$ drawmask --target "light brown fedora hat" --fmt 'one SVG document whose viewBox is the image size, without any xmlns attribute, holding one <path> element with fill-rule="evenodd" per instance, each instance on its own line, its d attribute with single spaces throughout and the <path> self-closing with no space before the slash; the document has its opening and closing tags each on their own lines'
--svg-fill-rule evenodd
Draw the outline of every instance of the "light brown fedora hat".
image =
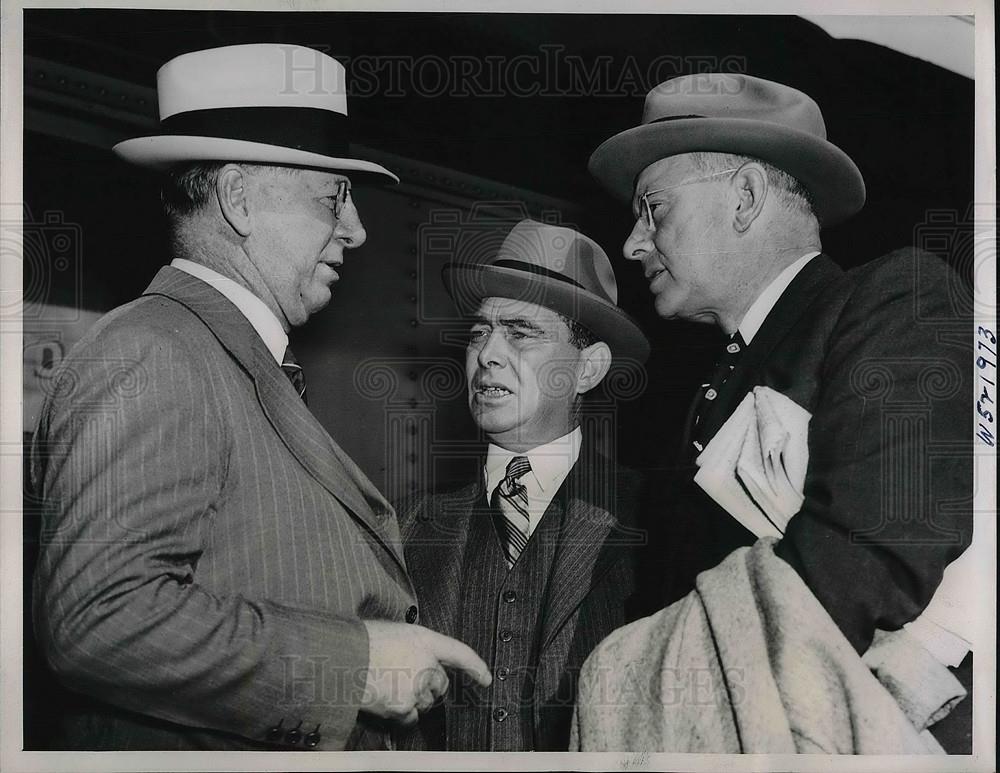
<svg viewBox="0 0 1000 773">
<path fill-rule="evenodd" d="M 798 89 L 748 75 L 724 73 L 707 73 L 682 76 L 661 83 L 647 94 L 641 124 L 609 138 L 594 151 L 587 166 L 592 174 L 615 196 L 628 202 L 632 198 L 635 179 L 648 165 L 666 157 L 691 152 L 719 152 L 750 156 L 766 161 L 794 176 L 813 196 L 817 218 L 826 226 L 841 222 L 861 209 L 865 201 L 865 185 L 860 170 L 846 153 L 827 140 L 824 119 L 816 102 Z"/>
<path fill-rule="evenodd" d="M 444 284 L 459 310 L 467 314 L 473 314 L 484 297 L 502 297 L 546 307 L 578 322 L 610 347 L 614 358 L 645 362 L 650 352 L 648 341 L 636 322 L 617 306 L 618 290 L 611 263 L 605 251 L 592 239 L 572 229 L 524 219 L 513 228 L 496 252 L 469 261 L 446 263 L 442 272 Z"/>
</svg>

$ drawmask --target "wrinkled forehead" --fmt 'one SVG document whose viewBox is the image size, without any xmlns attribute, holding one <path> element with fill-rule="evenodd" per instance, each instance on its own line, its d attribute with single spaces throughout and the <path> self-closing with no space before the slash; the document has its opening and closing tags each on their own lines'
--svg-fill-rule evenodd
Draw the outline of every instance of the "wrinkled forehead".
<svg viewBox="0 0 1000 773">
<path fill-rule="evenodd" d="M 522 320 L 530 322 L 536 326 L 545 330 L 555 330 L 567 327 L 562 317 L 556 312 L 546 307 L 525 301 L 499 297 L 487 297 L 480 302 L 475 316 L 493 324 L 514 320 Z"/>
</svg>

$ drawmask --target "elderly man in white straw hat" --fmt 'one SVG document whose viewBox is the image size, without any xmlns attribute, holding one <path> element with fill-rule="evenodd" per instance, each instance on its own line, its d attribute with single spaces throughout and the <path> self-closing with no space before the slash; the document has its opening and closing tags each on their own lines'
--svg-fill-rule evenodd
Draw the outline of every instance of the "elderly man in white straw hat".
<svg viewBox="0 0 1000 773">
<path fill-rule="evenodd" d="M 622 251 L 645 275 L 656 311 L 662 317 L 714 324 L 727 337 L 716 367 L 695 398 L 685 432 L 679 480 L 653 500 L 648 517 L 666 518 L 670 544 L 661 545 L 665 605 L 696 589 L 696 576 L 761 536 L 776 540 L 772 552 L 793 568 L 854 652 L 865 653 L 877 632 L 903 628 L 942 664 L 970 675 L 970 635 L 955 610 L 957 574 L 942 575 L 972 540 L 970 352 L 960 298 L 969 291 L 940 258 L 907 247 L 846 273 L 821 252 L 820 227 L 839 224 L 863 207 L 866 193 L 862 175 L 848 155 L 828 140 L 819 106 L 805 93 L 778 83 L 740 74 L 699 74 L 670 79 L 648 92 L 642 123 L 607 140 L 591 156 L 589 170 L 616 197 L 631 204 L 635 223 Z M 674 751 L 691 750 L 677 734 L 665 745 Z"/>
<path fill-rule="evenodd" d="M 614 361 L 625 367 L 641 367 L 650 349 L 641 329 L 617 306 L 617 284 L 607 255 L 593 240 L 569 228 L 524 219 L 513 228 L 495 253 L 445 265 L 444 282 L 458 308 L 472 320 L 465 358 L 469 409 L 475 422 L 489 440 L 479 475 L 458 490 L 424 494 L 400 515 L 407 559 L 426 625 L 470 644 L 489 664 L 495 680 L 490 687 L 457 681 L 444 706 L 421 717 L 419 734 L 406 740 L 412 748 L 494 751 L 566 750 L 579 666 L 597 643 L 626 620 L 626 603 L 634 593 L 634 549 L 646 540 L 633 524 L 639 489 L 638 474 L 619 467 L 599 451 L 598 439 L 581 431 L 580 400 L 603 381 Z"/>
<path fill-rule="evenodd" d="M 44 533 L 34 591 L 34 624 L 47 661 L 62 683 L 87 697 L 81 708 L 50 729 L 54 747 L 84 749 L 303 749 L 388 748 L 387 722 L 412 723 L 444 693 L 449 679 L 441 666 L 454 666 L 488 685 L 487 667 L 468 647 L 416 624 L 421 618 L 403 558 L 394 510 L 321 426 L 306 406 L 304 375 L 287 348 L 289 332 L 327 304 L 347 252 L 363 245 L 367 235 L 351 196 L 351 182 L 395 183 L 395 174 L 349 153 L 345 69 L 331 57 L 299 46 L 253 44 L 198 51 L 173 58 L 157 73 L 161 134 L 122 141 L 114 151 L 127 161 L 165 172 L 164 199 L 175 259 L 158 273 L 140 298 L 104 316 L 70 354 L 42 411 L 32 463 L 32 476 L 45 501 Z"/>
</svg>

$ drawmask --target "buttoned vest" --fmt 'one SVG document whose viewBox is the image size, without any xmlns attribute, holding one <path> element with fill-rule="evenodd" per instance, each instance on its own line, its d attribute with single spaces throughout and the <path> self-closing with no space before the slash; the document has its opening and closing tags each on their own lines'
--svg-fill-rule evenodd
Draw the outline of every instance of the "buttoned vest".
<svg viewBox="0 0 1000 773">
<path fill-rule="evenodd" d="M 469 542 L 461 572 L 463 595 L 457 617 L 457 637 L 473 648 L 488 664 L 494 677 L 492 685 L 485 689 L 465 682 L 457 683 L 446 729 L 448 750 L 524 751 L 534 749 L 534 701 L 535 673 L 539 656 L 541 628 L 565 508 L 550 506 L 514 566 L 508 570 L 505 555 L 495 528 L 487 511 L 475 512 L 470 525 Z"/>
</svg>

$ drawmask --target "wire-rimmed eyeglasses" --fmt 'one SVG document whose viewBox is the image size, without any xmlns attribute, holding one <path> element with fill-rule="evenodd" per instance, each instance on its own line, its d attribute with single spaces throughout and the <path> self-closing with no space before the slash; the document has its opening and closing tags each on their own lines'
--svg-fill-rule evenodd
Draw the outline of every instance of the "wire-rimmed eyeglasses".
<svg viewBox="0 0 1000 773">
<path fill-rule="evenodd" d="M 334 206 L 333 210 L 335 218 L 339 220 L 342 214 L 351 193 L 351 186 L 349 180 L 342 180 L 338 182 L 336 191 L 334 195 Z"/>
<path fill-rule="evenodd" d="M 640 197 L 642 203 L 642 207 L 639 216 L 643 219 L 645 227 L 649 230 L 655 229 L 651 205 L 648 199 L 650 195 L 671 190 L 692 184 L 707 181 L 720 176 L 738 171 L 739 168 L 731 168 L 725 170 L 683 181 L 675 185 L 644 192 Z"/>
</svg>

